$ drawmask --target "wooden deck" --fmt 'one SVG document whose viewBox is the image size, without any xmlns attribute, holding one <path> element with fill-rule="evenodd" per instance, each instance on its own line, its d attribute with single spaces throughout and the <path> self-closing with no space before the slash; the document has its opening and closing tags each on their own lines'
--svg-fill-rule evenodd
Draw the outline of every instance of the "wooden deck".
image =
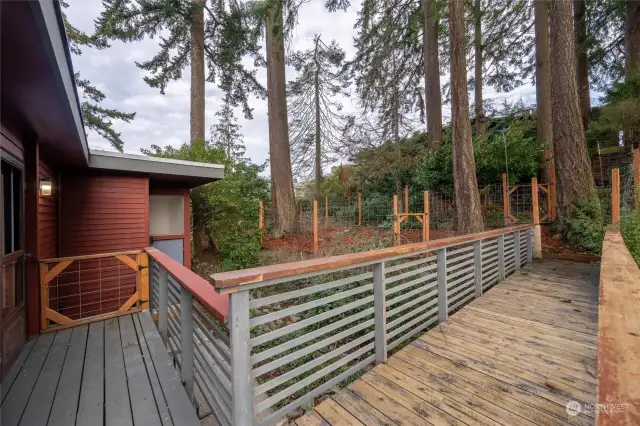
<svg viewBox="0 0 640 426">
<path fill-rule="evenodd" d="M 484 295 L 451 316 L 448 320 L 397 352 L 385 364 L 380 364 L 344 389 L 340 389 L 310 412 L 294 422 L 299 426 L 312 425 L 456 425 L 460 424 L 505 425 L 592 425 L 596 417 L 583 403 L 594 404 L 596 395 L 596 357 L 599 265 L 570 263 L 559 261 L 537 262 L 492 288 Z M 578 401 L 584 408 L 579 415 L 569 415 L 566 404 L 570 401 Z"/>
<path fill-rule="evenodd" d="M 28 425 L 160 425 L 200 425 L 198 418 L 170 361 L 162 341 L 148 312 L 143 312 L 45 334 L 28 342 L 19 358 L 2 383 L 1 426 Z"/>
</svg>

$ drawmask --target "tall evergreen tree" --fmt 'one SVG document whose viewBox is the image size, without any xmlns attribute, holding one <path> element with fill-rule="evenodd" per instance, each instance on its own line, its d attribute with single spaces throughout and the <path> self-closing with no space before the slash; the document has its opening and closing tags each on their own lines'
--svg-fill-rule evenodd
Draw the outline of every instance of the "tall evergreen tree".
<svg viewBox="0 0 640 426">
<path fill-rule="evenodd" d="M 205 139 L 205 63 L 207 68 L 206 82 L 215 82 L 226 93 L 234 106 L 242 105 L 246 118 L 252 117 L 247 101 L 250 94 L 265 95 L 264 89 L 255 78 L 256 70 L 247 70 L 242 63 L 242 58 L 247 55 L 258 58 L 258 35 L 250 22 L 243 4 L 233 1 L 194 0 L 190 1 L 160 0 L 103 0 L 105 9 L 96 22 L 98 32 L 106 37 L 129 42 L 158 37 L 160 50 L 149 60 L 136 64 L 140 69 L 151 73 L 143 79 L 151 87 L 158 88 L 162 94 L 170 82 L 181 78 L 184 68 L 191 66 L 190 140 Z"/>
<path fill-rule="evenodd" d="M 135 118 L 135 113 L 125 113 L 113 108 L 106 108 L 100 105 L 106 98 L 105 94 L 101 91 L 88 80 L 81 78 L 78 71 L 75 75 L 76 86 L 80 89 L 81 108 L 85 124 L 88 128 L 93 130 L 109 142 L 113 148 L 122 152 L 124 143 L 121 138 L 121 134 L 113 129 L 113 120 L 121 120 L 128 123 Z M 90 35 L 82 31 L 70 23 L 65 13 L 62 14 L 71 52 L 75 55 L 80 56 L 83 48 L 94 48 L 100 50 L 108 49 L 109 45 L 106 39 L 96 34 Z M 67 2 L 62 1 L 61 5 L 65 8 L 69 7 Z"/>
<path fill-rule="evenodd" d="M 572 2 L 564 1 L 551 1 L 550 6 L 550 33 L 553 133 L 553 143 L 557 177 L 558 212 L 564 222 L 574 215 L 577 206 L 588 204 L 597 217 L 601 217 L 600 203 L 595 190 L 593 175 L 587 151 L 578 98 L 576 76 L 575 46 L 574 42 Z"/>
<path fill-rule="evenodd" d="M 625 29 L 626 51 L 625 59 L 626 69 L 626 75 L 628 76 L 640 71 L 640 2 L 631 0 L 626 0 L 626 16 Z"/>
<path fill-rule="evenodd" d="M 483 12 L 481 4 L 481 0 L 474 0 L 474 11 L 473 15 L 474 23 L 474 69 L 475 73 L 474 78 L 474 105 L 475 119 L 476 135 L 482 135 L 485 133 L 485 121 L 483 103 L 483 52 L 482 29 L 482 22 Z"/>
<path fill-rule="evenodd" d="M 454 184 L 458 223 L 458 231 L 463 234 L 479 232 L 484 229 L 479 193 L 477 185 L 476 171 L 473 148 L 471 127 L 469 117 L 469 105 L 467 89 L 467 74 L 465 52 L 465 32 L 463 0 L 449 0 L 449 29 L 451 44 L 451 83 L 452 105 L 452 139 Z"/>
<path fill-rule="evenodd" d="M 574 0 L 574 35 L 576 54 L 576 75 L 578 91 L 578 96 L 580 107 L 583 126 L 586 131 L 589 122 L 591 113 L 588 56 L 587 33 L 587 8 L 585 0 Z"/>
<path fill-rule="evenodd" d="M 542 165 L 543 181 L 550 184 L 552 188 L 555 184 L 555 165 L 553 155 L 553 137 L 551 105 L 551 81 L 550 58 L 549 31 L 549 0 L 538 0 L 534 2 L 535 14 L 536 74 L 536 91 L 537 111 L 536 116 L 537 138 L 538 144 L 546 146 L 542 155 Z M 555 192 L 550 195 L 555 198 Z"/>
<path fill-rule="evenodd" d="M 223 151 L 228 159 L 233 163 L 238 163 L 244 161 L 246 151 L 240 131 L 240 127 L 235 116 L 231 102 L 227 96 L 225 96 L 224 102 L 221 108 L 215 114 L 218 119 L 216 123 L 210 129 L 210 136 L 213 146 Z"/>
<path fill-rule="evenodd" d="M 289 114 L 291 118 L 290 132 L 293 174 L 303 181 L 308 181 L 315 173 L 315 189 L 317 197 L 322 192 L 320 188 L 323 168 L 333 163 L 335 159 L 334 155 L 339 153 L 342 143 L 342 138 L 348 118 L 342 114 L 342 104 L 335 97 L 339 95 L 348 96 L 349 79 L 348 74 L 343 71 L 345 53 L 334 40 L 328 45 L 323 42 L 320 35 L 314 35 L 314 47 L 302 52 L 296 52 L 289 60 L 298 73 L 297 78 L 289 83 Z"/>
<path fill-rule="evenodd" d="M 442 97 L 440 79 L 440 69 L 438 35 L 438 9 L 436 0 L 421 0 L 424 23 L 423 32 L 423 44 L 425 91 L 425 107 L 426 113 L 428 142 L 430 150 L 435 151 L 437 150 L 442 139 Z"/>
</svg>

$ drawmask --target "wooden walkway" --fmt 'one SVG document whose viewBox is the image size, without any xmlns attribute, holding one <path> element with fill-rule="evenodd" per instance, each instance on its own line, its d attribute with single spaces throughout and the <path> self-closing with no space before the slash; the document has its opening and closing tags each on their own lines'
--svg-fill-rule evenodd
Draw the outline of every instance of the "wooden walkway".
<svg viewBox="0 0 640 426">
<path fill-rule="evenodd" d="M 595 423 L 594 413 L 585 408 L 579 415 L 569 415 L 567 408 L 568 401 L 595 404 L 596 386 L 597 308 L 599 264 L 581 264 L 556 261 L 537 262 L 499 284 L 452 316 L 445 322 L 394 354 L 386 363 L 377 366 L 346 388 L 338 390 L 309 413 L 295 421 L 298 426 L 313 425 L 456 425 L 460 424 L 487 425 L 590 425 Z"/>
<path fill-rule="evenodd" d="M 2 384 L 1 426 L 28 425 L 76 425 L 80 426 L 105 425 L 201 425 L 191 404 L 148 312 L 143 312 L 41 335 L 28 343 Z"/>
</svg>

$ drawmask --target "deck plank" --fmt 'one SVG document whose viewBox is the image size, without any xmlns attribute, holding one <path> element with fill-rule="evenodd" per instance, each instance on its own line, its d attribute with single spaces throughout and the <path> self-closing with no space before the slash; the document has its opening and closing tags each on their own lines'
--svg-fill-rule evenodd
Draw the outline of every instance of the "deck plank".
<svg viewBox="0 0 640 426">
<path fill-rule="evenodd" d="M 161 421 L 163 426 L 173 426 L 173 424 L 167 403 L 161 388 L 157 373 L 153 365 L 153 362 L 144 336 L 138 315 L 133 315 L 134 326 L 139 339 L 140 348 L 142 352 L 142 356 L 148 373 L 152 389 Z"/>
<path fill-rule="evenodd" d="M 51 410 L 69 344 L 72 333 L 71 329 L 56 332 L 52 345 L 49 350 L 47 357 L 33 389 L 24 413 L 20 422 L 20 426 L 37 426 L 46 424 Z"/>
<path fill-rule="evenodd" d="M 69 346 L 58 385 L 52 408 L 49 416 L 48 425 L 53 426 L 65 426 L 74 424 L 77 410 L 83 371 L 85 351 L 89 326 L 83 325 L 78 327 L 73 328 Z"/>
<path fill-rule="evenodd" d="M 176 371 L 173 367 L 164 345 L 149 313 L 147 312 L 142 312 L 137 314 L 141 324 L 144 337 L 148 347 L 154 367 L 157 372 L 159 381 L 171 414 L 174 423 L 187 426 L 190 425 L 200 425 L 200 421 L 196 415 L 195 410 L 188 398 Z"/>
<path fill-rule="evenodd" d="M 104 422 L 104 322 L 95 322 L 90 324 L 88 334 L 85 357 L 85 365 L 83 373 L 76 422 L 77 425 L 98 426 L 102 426 Z"/>
<path fill-rule="evenodd" d="M 5 376 L 1 386 L 1 393 L 0 404 L 1 404 L 11 388 L 13 384 L 15 379 L 22 368 L 28 357 L 31 351 L 34 346 L 37 339 L 32 339 L 27 341 L 23 349 L 9 371 Z"/>
<path fill-rule="evenodd" d="M 124 316 L 119 318 L 120 331 L 122 342 L 122 349 L 126 371 L 127 382 L 128 382 L 133 417 L 135 425 L 146 426 L 152 426 L 161 424 L 155 400 L 145 365 L 143 361 L 138 339 L 131 316 Z"/>
<path fill-rule="evenodd" d="M 316 415 L 332 425 L 345 424 L 342 416 L 334 417 L 336 404 L 364 424 L 415 424 L 558 425 L 593 425 L 596 419 L 591 411 L 573 417 L 566 412 L 566 402 L 577 401 L 590 404 L 595 402 L 596 388 L 598 279 L 599 265 L 544 261 L 525 266 L 521 273 L 515 273 L 451 316 L 446 322 L 424 334 L 348 386 L 316 407 Z M 369 408 L 380 414 L 367 421 L 363 415 Z M 317 418 L 307 413 L 305 420 Z M 358 404 L 349 403 L 354 398 Z"/>
<path fill-rule="evenodd" d="M 104 330 L 105 350 L 105 421 L 106 426 L 132 424 L 133 422 L 129 391 L 126 374 L 118 318 L 114 318 L 106 321 Z"/>
<path fill-rule="evenodd" d="M 1 412 L 0 423 L 4 426 L 13 426 L 18 424 L 23 414 L 25 408 L 49 351 L 50 347 L 54 340 L 55 334 L 46 334 L 38 337 L 24 364 L 15 378 L 14 383 L 0 408 Z"/>
</svg>

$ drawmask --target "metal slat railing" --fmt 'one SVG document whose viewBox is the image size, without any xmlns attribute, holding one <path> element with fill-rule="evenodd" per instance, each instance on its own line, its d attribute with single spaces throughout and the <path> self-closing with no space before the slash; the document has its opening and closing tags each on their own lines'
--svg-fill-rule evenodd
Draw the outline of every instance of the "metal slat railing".
<svg viewBox="0 0 640 426">
<path fill-rule="evenodd" d="M 484 233 L 349 255 L 213 275 L 212 280 L 219 293 L 228 294 L 230 299 L 229 370 L 231 379 L 228 391 L 229 411 L 225 411 L 225 419 L 236 425 L 269 425 L 297 408 L 309 403 L 333 386 L 353 377 L 376 363 L 384 362 L 391 351 L 396 350 L 420 333 L 437 324 L 531 260 L 532 226 L 524 225 Z"/>
<path fill-rule="evenodd" d="M 212 275 L 214 286 L 155 249 L 146 249 L 152 259 L 150 296 L 152 312 L 156 313 L 159 331 L 174 359 L 188 393 L 193 398 L 195 391 L 201 394 L 220 425 L 266 425 L 271 424 L 338 384 L 387 359 L 390 353 L 437 324 L 531 260 L 532 227 L 523 225 L 478 234 L 348 255 Z"/>
</svg>

